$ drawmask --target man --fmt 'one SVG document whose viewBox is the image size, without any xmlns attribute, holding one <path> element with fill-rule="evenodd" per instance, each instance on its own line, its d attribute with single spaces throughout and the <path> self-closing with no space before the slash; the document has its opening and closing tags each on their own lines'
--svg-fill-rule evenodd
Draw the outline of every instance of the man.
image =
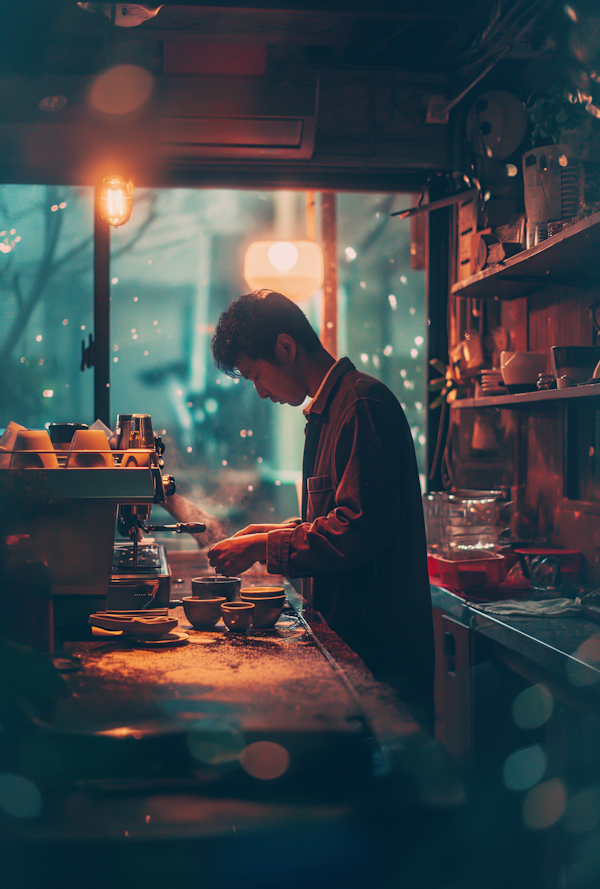
<svg viewBox="0 0 600 889">
<path fill-rule="evenodd" d="M 280 293 L 260 291 L 240 297 L 220 316 L 211 345 L 218 368 L 232 376 L 240 375 L 254 383 L 259 397 L 299 406 L 309 397 L 303 469 L 303 495 L 302 518 L 279 525 L 252 525 L 210 548 L 209 563 L 226 576 L 240 574 L 257 561 L 266 562 L 269 573 L 312 579 L 312 606 L 324 616 L 331 628 L 359 654 L 376 677 L 389 683 L 426 723 L 430 723 L 432 710 L 433 664 L 433 633 L 420 486 L 412 437 L 404 414 L 395 396 L 380 382 L 357 370 L 347 357 L 337 361 L 324 349 L 301 309 Z"/>
</svg>

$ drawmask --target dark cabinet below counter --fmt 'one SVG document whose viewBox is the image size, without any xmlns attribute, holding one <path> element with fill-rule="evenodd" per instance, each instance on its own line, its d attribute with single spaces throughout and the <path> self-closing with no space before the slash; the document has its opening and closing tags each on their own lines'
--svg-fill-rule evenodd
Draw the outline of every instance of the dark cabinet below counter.
<svg viewBox="0 0 600 889">
<path fill-rule="evenodd" d="M 487 805 L 475 806 L 476 811 L 490 813 L 489 824 L 473 825 L 474 839 L 490 850 L 489 830 L 502 837 L 503 853 L 498 847 L 499 865 L 524 876 L 522 885 L 569 889 L 594 889 L 600 882 L 600 626 L 578 617 L 495 617 L 484 614 L 450 591 L 432 587 L 436 659 L 436 736 L 465 773 L 473 798 L 487 799 Z"/>
</svg>

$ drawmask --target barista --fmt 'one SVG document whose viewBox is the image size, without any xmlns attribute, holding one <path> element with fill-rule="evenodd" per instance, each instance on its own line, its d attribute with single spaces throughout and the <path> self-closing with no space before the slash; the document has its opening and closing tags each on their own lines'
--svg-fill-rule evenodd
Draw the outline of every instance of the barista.
<svg viewBox="0 0 600 889">
<path fill-rule="evenodd" d="M 283 295 L 269 291 L 259 291 L 240 297 L 220 316 L 211 345 L 217 367 L 231 376 L 241 376 L 253 383 L 259 396 L 281 404 L 302 405 L 308 396 L 312 399 L 305 409 L 307 421 L 303 466 L 303 517 L 280 524 L 251 525 L 210 548 L 209 561 L 222 575 L 239 575 L 257 561 L 265 562 L 269 573 L 310 580 L 313 608 L 322 613 L 333 630 L 358 653 L 377 678 L 389 683 L 425 724 L 431 724 L 433 671 L 433 633 L 421 496 L 413 440 L 404 413 L 393 393 L 379 381 L 357 370 L 347 357 L 337 361 L 323 347 L 302 311 Z"/>
</svg>

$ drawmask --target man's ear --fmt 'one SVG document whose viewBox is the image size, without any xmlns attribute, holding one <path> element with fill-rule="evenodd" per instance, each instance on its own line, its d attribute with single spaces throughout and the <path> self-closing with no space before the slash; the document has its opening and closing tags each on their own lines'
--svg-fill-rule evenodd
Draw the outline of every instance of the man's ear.
<svg viewBox="0 0 600 889">
<path fill-rule="evenodd" d="M 295 339 L 291 336 L 283 333 L 278 336 L 275 348 L 275 352 L 276 356 L 281 363 L 290 364 L 295 361 L 297 350 L 297 345 Z"/>
</svg>

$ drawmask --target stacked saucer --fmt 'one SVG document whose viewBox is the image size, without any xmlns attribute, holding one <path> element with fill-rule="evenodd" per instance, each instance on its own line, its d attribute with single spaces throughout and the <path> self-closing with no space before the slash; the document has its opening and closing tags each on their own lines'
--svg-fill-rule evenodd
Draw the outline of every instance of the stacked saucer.
<svg viewBox="0 0 600 889">
<path fill-rule="evenodd" d="M 507 390 L 502 378 L 500 369 L 493 368 L 491 369 L 483 369 L 481 372 L 481 384 L 482 394 L 485 396 L 507 394 Z"/>
</svg>

